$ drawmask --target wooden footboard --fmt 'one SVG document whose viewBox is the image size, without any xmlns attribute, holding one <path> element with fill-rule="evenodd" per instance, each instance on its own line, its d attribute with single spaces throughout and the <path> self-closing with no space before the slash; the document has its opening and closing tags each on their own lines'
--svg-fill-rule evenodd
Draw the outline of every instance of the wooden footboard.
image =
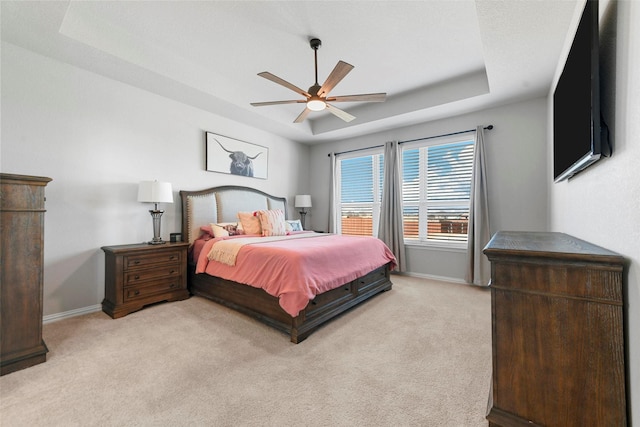
<svg viewBox="0 0 640 427">
<path fill-rule="evenodd" d="M 188 285 L 190 292 L 195 295 L 202 296 L 250 316 L 289 335 L 292 343 L 300 343 L 323 324 L 349 309 L 383 291 L 391 290 L 392 286 L 389 275 L 389 265 L 383 266 L 357 279 L 325 293 L 316 296 L 298 316 L 293 318 L 281 308 L 276 297 L 271 296 L 261 289 L 204 274 L 195 274 L 195 267 L 190 264 Z"/>
</svg>

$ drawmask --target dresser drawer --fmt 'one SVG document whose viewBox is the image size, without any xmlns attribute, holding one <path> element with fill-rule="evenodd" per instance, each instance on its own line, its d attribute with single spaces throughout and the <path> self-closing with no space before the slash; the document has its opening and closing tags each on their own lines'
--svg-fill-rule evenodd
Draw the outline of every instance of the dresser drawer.
<svg viewBox="0 0 640 427">
<path fill-rule="evenodd" d="M 160 294 L 183 288 L 182 283 L 182 276 L 178 276 L 174 278 L 170 277 L 165 279 L 161 279 L 154 282 L 148 286 L 131 287 L 124 290 L 124 300 L 125 302 L 148 297 L 156 294 Z"/>
<path fill-rule="evenodd" d="M 493 270 L 492 287 L 511 291 L 542 294 L 552 296 L 564 296 L 572 298 L 579 298 L 601 302 L 607 301 L 612 304 L 621 305 L 623 298 L 622 286 L 618 280 L 602 280 L 603 275 L 611 274 L 606 270 L 612 270 L 602 266 L 591 268 L 583 263 L 573 265 L 569 262 L 562 263 L 558 261 L 537 264 L 529 259 L 524 259 L 520 262 L 506 261 L 493 262 Z"/>
<path fill-rule="evenodd" d="M 125 273 L 124 282 L 124 286 L 127 287 L 134 286 L 146 281 L 154 280 L 164 278 L 178 277 L 181 272 L 180 264 L 173 264 L 171 265 L 160 265 L 154 268 L 139 270 L 135 270 Z"/>
<path fill-rule="evenodd" d="M 183 259 L 182 251 L 177 250 L 175 251 L 164 251 L 159 253 L 137 254 L 129 255 L 124 257 L 124 269 L 127 270 L 145 267 L 160 264 L 174 263 L 179 264 L 187 261 Z"/>
</svg>

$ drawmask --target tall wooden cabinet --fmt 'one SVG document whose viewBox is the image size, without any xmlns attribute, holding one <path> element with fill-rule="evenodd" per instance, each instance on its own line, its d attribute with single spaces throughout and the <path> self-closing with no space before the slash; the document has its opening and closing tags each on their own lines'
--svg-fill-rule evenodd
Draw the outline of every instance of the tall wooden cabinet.
<svg viewBox="0 0 640 427">
<path fill-rule="evenodd" d="M 500 232 L 495 234 L 484 250 L 492 264 L 491 290 L 492 300 L 492 341 L 493 374 L 490 410 L 487 416 L 490 426 L 626 426 L 625 357 L 623 325 L 623 289 L 622 274 L 625 261 L 620 255 L 562 233 Z"/>
<path fill-rule="evenodd" d="M 52 180 L 46 177 L 0 174 L 0 226 L 1 230 L 0 255 L 1 274 L 0 281 L 0 375 L 4 375 L 45 361 L 48 350 L 42 338 L 43 298 L 43 266 L 45 197 L 44 192 L 45 186 Z"/>
</svg>

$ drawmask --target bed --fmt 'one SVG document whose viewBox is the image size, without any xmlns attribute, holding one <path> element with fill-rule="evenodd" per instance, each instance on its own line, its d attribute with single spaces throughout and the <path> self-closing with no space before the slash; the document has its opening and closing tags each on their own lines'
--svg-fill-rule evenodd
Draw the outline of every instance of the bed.
<svg viewBox="0 0 640 427">
<path fill-rule="evenodd" d="M 290 336 L 291 342 L 298 344 L 325 323 L 351 308 L 391 288 L 390 272 L 395 265 L 395 259 L 386 246 L 377 239 L 362 237 L 370 240 L 363 243 L 369 247 L 382 245 L 382 249 L 377 249 L 375 254 L 362 257 L 362 262 L 354 263 L 351 271 L 342 273 L 343 280 L 336 279 L 334 271 L 341 268 L 331 268 L 326 261 L 322 268 L 326 276 L 331 276 L 332 283 L 306 292 L 318 292 L 299 304 L 305 305 L 298 311 L 282 304 L 283 296 L 272 290 L 267 291 L 258 284 L 250 282 L 241 283 L 222 276 L 235 267 L 212 260 L 204 259 L 214 243 L 219 239 L 208 236 L 205 231 L 210 224 L 217 224 L 238 222 L 237 212 L 278 211 L 287 212 L 286 198 L 273 196 L 252 188 L 236 186 L 222 186 L 196 191 L 180 191 L 182 206 L 182 238 L 191 244 L 188 271 L 188 284 L 191 294 L 204 297 L 250 316 Z M 319 247 L 334 244 L 331 240 L 351 237 L 306 231 L 286 234 L 298 234 L 295 245 Z M 250 251 L 265 251 L 268 246 L 293 245 L 286 240 L 245 246 L 237 253 L 238 267 Z M 287 267 L 280 272 L 280 277 L 298 277 Z M 313 256 L 307 261 L 300 260 L 301 266 L 318 256 Z M 253 266 L 264 264 L 253 262 Z M 336 257 L 341 253 L 336 249 Z"/>
</svg>

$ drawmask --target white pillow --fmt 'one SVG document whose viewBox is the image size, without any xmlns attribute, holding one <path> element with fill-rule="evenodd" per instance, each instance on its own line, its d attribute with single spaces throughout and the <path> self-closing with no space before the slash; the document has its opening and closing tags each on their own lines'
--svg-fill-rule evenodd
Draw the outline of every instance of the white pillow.
<svg viewBox="0 0 640 427">
<path fill-rule="evenodd" d="M 300 220 L 296 220 L 286 220 L 286 227 L 288 232 L 299 231 L 303 231 L 303 228 Z"/>
</svg>

